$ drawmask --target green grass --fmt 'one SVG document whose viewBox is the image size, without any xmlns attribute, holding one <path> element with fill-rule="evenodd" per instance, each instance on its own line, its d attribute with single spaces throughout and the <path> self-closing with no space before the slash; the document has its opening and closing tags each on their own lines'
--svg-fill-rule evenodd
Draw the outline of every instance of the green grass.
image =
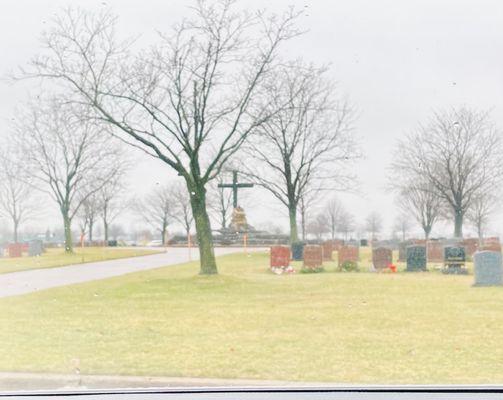
<svg viewBox="0 0 503 400">
<path fill-rule="evenodd" d="M 220 276 L 199 277 L 197 263 L 140 272 L 116 278 L 59 288 L 28 295 L 0 300 L 0 371 L 39 371 L 72 373 L 77 366 L 83 374 L 113 374 L 197 377 L 270 379 L 346 383 L 398 383 L 421 384 L 444 383 L 503 383 L 503 288 L 471 288 L 473 276 L 446 276 L 437 272 L 384 274 L 358 273 L 337 273 L 330 264 L 325 273 L 276 276 L 267 272 L 268 258 L 266 254 L 222 256 L 219 262 Z"/>
<path fill-rule="evenodd" d="M 112 247 L 87 247 L 85 248 L 79 248 L 75 249 L 73 254 L 67 254 L 62 248 L 49 248 L 43 255 L 35 257 L 28 257 L 26 256 L 18 258 L 0 258 L 0 274 L 5 273 L 25 270 L 58 267 L 73 264 L 84 263 L 123 258 L 154 254 L 160 251 L 155 250 L 135 249 L 127 248 L 127 249 Z"/>
</svg>

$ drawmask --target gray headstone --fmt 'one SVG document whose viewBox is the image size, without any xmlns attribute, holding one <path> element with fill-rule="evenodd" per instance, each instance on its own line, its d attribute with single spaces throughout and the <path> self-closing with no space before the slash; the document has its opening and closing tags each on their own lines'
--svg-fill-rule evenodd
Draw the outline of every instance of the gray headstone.
<svg viewBox="0 0 503 400">
<path fill-rule="evenodd" d="M 427 271 L 426 264 L 427 261 L 426 256 L 426 246 L 407 246 L 407 263 L 406 270 L 410 272 L 417 271 Z"/>
<path fill-rule="evenodd" d="M 473 257 L 474 261 L 475 281 L 473 286 L 495 286 L 502 285 L 502 255 L 500 252 L 486 251 L 475 252 Z"/>
<path fill-rule="evenodd" d="M 42 255 L 43 251 L 43 242 L 40 240 L 34 240 L 29 242 L 28 253 L 30 257 L 38 256 Z"/>
</svg>

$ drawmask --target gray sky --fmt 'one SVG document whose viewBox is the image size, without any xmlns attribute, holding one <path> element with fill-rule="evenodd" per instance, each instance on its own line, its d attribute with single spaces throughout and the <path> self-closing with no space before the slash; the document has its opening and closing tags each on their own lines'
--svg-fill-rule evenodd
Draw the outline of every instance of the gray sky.
<svg viewBox="0 0 503 400">
<path fill-rule="evenodd" d="M 370 211 L 380 211 L 386 223 L 385 232 L 389 233 L 395 214 L 393 199 L 386 191 L 386 168 L 392 158 L 399 157 L 393 150 L 396 139 L 427 118 L 433 109 L 463 105 L 492 110 L 492 116 L 499 127 L 503 129 L 503 1 L 399 1 L 326 0 L 306 1 L 295 0 L 255 1 L 242 0 L 243 7 L 266 7 L 278 11 L 290 5 L 306 10 L 300 24 L 309 31 L 290 44 L 289 54 L 322 64 L 330 64 L 333 77 L 358 110 L 356 129 L 365 158 L 354 167 L 361 183 L 361 195 L 339 195 L 341 199 L 361 222 Z M 70 4 L 97 9 L 108 6 L 118 15 L 121 33 L 132 35 L 140 34 L 147 43 L 155 30 L 166 31 L 187 12 L 190 1 L 174 0 L 106 0 L 0 0 L 0 75 L 23 64 L 38 51 L 40 33 L 60 7 Z M 286 227 L 286 216 L 271 198 L 262 196 L 256 189 L 244 205 L 251 225 L 259 226 L 277 216 L 277 223 Z M 175 176 L 158 161 L 142 159 L 129 179 L 139 193 L 144 193 L 158 182 L 163 182 Z M 26 97 L 28 85 L 10 86 L 0 82 L 0 134 L 4 133 L 16 103 Z M 493 233 L 502 234 L 503 213 L 499 213 L 491 226 Z"/>
</svg>

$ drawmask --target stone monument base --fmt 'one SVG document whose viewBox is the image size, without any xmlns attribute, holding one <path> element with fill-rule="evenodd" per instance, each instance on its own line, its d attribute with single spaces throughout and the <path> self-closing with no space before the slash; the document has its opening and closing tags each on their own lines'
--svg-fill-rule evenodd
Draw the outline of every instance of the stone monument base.
<svg viewBox="0 0 503 400">
<path fill-rule="evenodd" d="M 441 272 L 444 274 L 459 275 L 468 275 L 468 269 L 463 266 L 446 266 L 448 267 L 444 267 Z"/>
</svg>

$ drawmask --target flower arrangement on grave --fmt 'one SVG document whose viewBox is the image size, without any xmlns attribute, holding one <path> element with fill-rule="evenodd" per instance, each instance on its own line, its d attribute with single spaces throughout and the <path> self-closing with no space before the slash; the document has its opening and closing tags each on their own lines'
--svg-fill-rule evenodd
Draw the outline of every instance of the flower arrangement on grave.
<svg viewBox="0 0 503 400">
<path fill-rule="evenodd" d="M 339 269 L 342 271 L 347 272 L 355 272 L 359 271 L 359 269 L 357 263 L 353 261 L 346 261 L 342 263 Z"/>
<path fill-rule="evenodd" d="M 272 272 L 277 275 L 286 274 L 291 274 L 296 272 L 294 268 L 291 266 L 285 266 L 283 267 L 272 267 L 270 268 L 271 272 Z"/>
<path fill-rule="evenodd" d="M 300 272 L 303 273 L 317 273 L 324 272 L 325 270 L 323 266 L 319 266 L 313 267 L 303 266 Z"/>
</svg>

